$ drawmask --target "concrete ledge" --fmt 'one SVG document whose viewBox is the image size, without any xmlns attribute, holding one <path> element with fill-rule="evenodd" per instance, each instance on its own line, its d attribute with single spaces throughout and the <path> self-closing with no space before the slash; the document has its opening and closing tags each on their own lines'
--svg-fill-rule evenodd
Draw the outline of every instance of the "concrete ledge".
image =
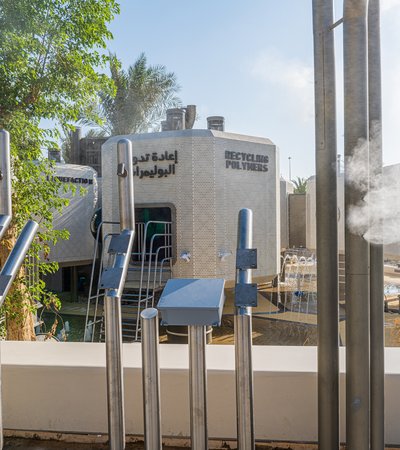
<svg viewBox="0 0 400 450">
<path fill-rule="evenodd" d="M 3 408 L 4 429 L 44 432 L 106 434 L 107 430 L 106 380 L 105 371 L 105 344 L 25 342 L 1 342 Z M 254 346 L 253 350 L 256 439 L 264 441 L 317 442 L 317 349 L 313 347 L 274 347 Z M 209 433 L 210 439 L 236 439 L 234 346 L 209 345 L 207 349 L 208 383 L 208 413 Z M 162 422 L 163 437 L 189 437 L 188 360 L 187 346 L 163 344 L 160 349 Z M 143 434 L 141 363 L 141 344 L 124 344 L 126 429 L 128 435 L 139 436 Z M 400 348 L 386 348 L 386 443 L 391 444 L 400 444 L 400 430 L 397 421 L 400 392 Z M 341 440 L 345 441 L 344 427 L 345 407 L 344 399 L 345 389 L 344 367 L 345 353 L 343 348 L 340 353 L 341 371 Z"/>
</svg>

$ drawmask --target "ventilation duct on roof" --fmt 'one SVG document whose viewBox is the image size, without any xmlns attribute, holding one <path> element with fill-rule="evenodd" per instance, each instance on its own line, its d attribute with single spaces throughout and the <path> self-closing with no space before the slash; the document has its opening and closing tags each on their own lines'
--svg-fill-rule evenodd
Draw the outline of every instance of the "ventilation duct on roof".
<svg viewBox="0 0 400 450">
<path fill-rule="evenodd" d="M 213 130 L 224 131 L 225 125 L 225 120 L 223 116 L 209 116 L 211 117 L 207 117 L 207 127 L 209 130 Z"/>
</svg>

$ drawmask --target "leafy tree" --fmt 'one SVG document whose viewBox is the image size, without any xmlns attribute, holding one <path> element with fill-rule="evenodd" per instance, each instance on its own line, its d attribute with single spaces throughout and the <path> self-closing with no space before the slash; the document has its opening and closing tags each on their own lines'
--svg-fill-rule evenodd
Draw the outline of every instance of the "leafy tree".
<svg viewBox="0 0 400 450">
<path fill-rule="evenodd" d="M 108 57 L 101 50 L 112 36 L 106 26 L 120 10 L 116 0 L 0 0 L 0 128 L 7 129 L 11 134 L 13 205 L 13 222 L 7 236 L 0 244 L 0 264 L 3 264 L 8 252 L 21 228 L 29 217 L 40 222 L 40 232 L 31 253 L 34 257 L 46 261 L 39 264 L 41 274 L 56 271 L 57 265 L 46 262 L 51 243 L 55 243 L 58 239 L 67 237 L 68 232 L 52 230 L 53 213 L 65 206 L 65 200 L 59 198 L 60 183 L 53 177 L 52 164 L 42 157 L 42 149 L 56 147 L 59 135 L 57 129 L 44 129 L 42 120 L 46 119 L 59 123 L 63 128 L 76 121 L 94 100 L 97 91 L 112 92 L 112 88 L 106 76 L 98 73 L 97 68 L 106 64 Z M 26 282 L 26 273 L 22 270 L 6 302 L 7 336 L 11 339 L 34 339 L 31 318 L 32 300 L 39 299 L 45 303 L 54 300 L 45 291 L 43 283 L 39 281 L 30 287 Z"/>
<path fill-rule="evenodd" d="M 165 114 L 166 109 L 179 106 L 180 102 L 176 95 L 179 89 L 175 74 L 167 71 L 164 65 L 148 66 L 146 55 L 142 53 L 135 62 L 127 71 L 123 70 L 120 62 L 115 54 L 110 54 L 109 65 L 112 80 L 115 86 L 115 96 L 108 90 L 99 90 L 98 95 L 98 101 L 92 105 L 91 111 L 86 111 L 86 115 L 81 123 L 95 128 L 98 136 L 115 135 L 145 132 L 150 128 L 155 126 Z"/>
<path fill-rule="evenodd" d="M 295 186 L 294 193 L 302 194 L 306 193 L 307 183 L 307 179 L 305 178 L 297 177 L 296 180 L 292 180 Z"/>
</svg>

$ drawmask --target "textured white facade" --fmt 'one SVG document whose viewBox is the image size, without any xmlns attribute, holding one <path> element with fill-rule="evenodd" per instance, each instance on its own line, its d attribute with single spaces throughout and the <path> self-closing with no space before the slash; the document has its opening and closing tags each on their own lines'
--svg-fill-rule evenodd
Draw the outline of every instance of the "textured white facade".
<svg viewBox="0 0 400 450">
<path fill-rule="evenodd" d="M 237 236 L 237 217 L 240 209 L 249 208 L 253 210 L 254 222 L 253 247 L 258 248 L 258 269 L 254 271 L 253 277 L 273 276 L 278 273 L 280 244 L 280 218 L 279 173 L 277 148 L 270 140 L 211 130 L 182 130 L 126 136 L 133 143 L 135 205 L 164 204 L 174 205 L 173 231 L 176 235 L 176 260 L 174 266 L 174 277 L 221 277 L 233 281 L 235 274 L 235 256 Z M 117 165 L 117 142 L 122 136 L 109 138 L 102 148 L 102 195 L 103 221 L 119 220 L 119 211 L 116 169 Z M 192 255 L 189 263 L 178 257 L 186 251 Z"/>
<path fill-rule="evenodd" d="M 71 265 L 89 263 L 93 260 L 94 240 L 90 230 L 90 223 L 92 216 L 98 205 L 98 193 L 97 172 L 92 167 L 69 164 L 56 164 L 55 171 L 55 176 L 63 183 L 71 183 L 75 188 L 75 192 L 69 189 L 65 192 L 61 191 L 60 196 L 69 199 L 69 205 L 63 209 L 62 214 L 56 213 L 53 224 L 55 229 L 67 229 L 70 234 L 69 240 L 59 240 L 50 253 L 50 257 L 52 261 L 56 261 L 64 265 Z"/>
</svg>

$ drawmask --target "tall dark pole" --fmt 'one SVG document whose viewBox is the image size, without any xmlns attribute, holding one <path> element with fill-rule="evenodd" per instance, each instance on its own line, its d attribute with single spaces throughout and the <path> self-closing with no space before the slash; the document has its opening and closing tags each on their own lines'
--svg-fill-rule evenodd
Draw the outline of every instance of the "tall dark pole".
<svg viewBox="0 0 400 450">
<path fill-rule="evenodd" d="M 338 329 L 338 249 L 337 226 L 337 169 L 336 111 L 334 33 L 331 27 L 333 23 L 333 0 L 313 0 L 315 96 L 316 138 L 316 206 L 317 228 L 317 281 L 318 303 L 318 436 L 319 448 L 323 450 L 339 450 L 339 352 Z"/>
<path fill-rule="evenodd" d="M 356 155 L 358 163 L 364 170 L 368 169 L 369 160 L 368 85 L 367 13 L 368 0 L 345 0 L 344 5 L 343 37 L 344 51 L 344 116 L 345 126 L 344 135 L 345 165 L 345 214 L 346 218 L 345 233 L 346 272 L 345 280 L 346 284 L 346 431 L 348 450 L 368 450 L 370 446 L 370 331 L 369 311 L 370 305 L 369 244 L 363 237 L 357 234 L 350 228 L 347 218 L 352 208 L 362 202 L 367 192 L 367 188 L 351 179 L 351 173 L 348 169 L 348 164 Z"/>
<path fill-rule="evenodd" d="M 371 402 L 371 450 L 383 450 L 385 445 L 384 432 L 384 304 L 383 299 L 384 285 L 383 262 L 383 245 L 370 244 L 370 282 L 371 298 L 370 302 L 371 364 L 370 374 L 371 380 L 370 398 Z M 382 188 L 382 128 L 381 85 L 380 31 L 380 0 L 369 0 L 368 11 L 368 53 L 369 115 L 370 151 L 369 155 L 370 165 L 370 179 L 374 184 L 374 188 Z"/>
</svg>

